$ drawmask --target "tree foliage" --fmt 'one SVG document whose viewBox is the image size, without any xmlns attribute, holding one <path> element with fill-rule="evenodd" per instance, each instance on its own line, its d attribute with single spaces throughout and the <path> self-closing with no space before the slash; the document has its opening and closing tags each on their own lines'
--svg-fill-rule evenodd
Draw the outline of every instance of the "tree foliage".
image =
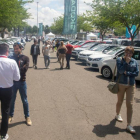
<svg viewBox="0 0 140 140">
<path fill-rule="evenodd" d="M 80 29 L 81 29 L 86 32 L 88 32 L 92 30 L 92 25 L 87 21 L 85 16 L 83 15 L 79 15 L 77 18 L 77 30 L 79 33 Z M 64 18 L 65 17 L 61 16 L 59 17 L 55 19 L 54 18 L 54 23 L 52 24 L 50 28 L 53 33 L 58 34 L 62 34 L 63 30 L 63 26 Z"/>
<path fill-rule="evenodd" d="M 123 27 L 127 27 L 131 37 L 133 44 L 133 41 L 134 37 L 138 34 L 140 26 L 140 1 L 138 0 L 93 0 L 91 6 L 95 12 L 96 16 L 103 17 L 106 19 L 108 19 L 112 22 L 111 23 L 117 22 L 116 21 L 123 25 Z M 133 33 L 131 33 L 131 29 L 133 25 L 136 25 L 136 31 Z"/>
<path fill-rule="evenodd" d="M 81 29 L 86 32 L 88 32 L 92 30 L 93 28 L 91 22 L 88 21 L 84 13 L 83 15 L 79 15 L 77 18 L 77 30 L 79 33 L 80 29 Z"/>
<path fill-rule="evenodd" d="M 53 33 L 58 34 L 62 34 L 63 29 L 63 25 L 64 17 L 62 16 L 57 17 L 59 18 L 54 19 L 54 23 L 52 24 L 50 28 Z"/>
<path fill-rule="evenodd" d="M 31 16 L 30 15 L 27 11 L 29 9 L 24 8 L 24 5 L 27 3 L 32 2 L 32 0 L 28 1 L 22 0 L 0 0 L 0 27 L 4 32 L 7 27 L 9 29 L 14 28 L 25 25 L 25 22 L 23 20 L 27 19 Z"/>
</svg>

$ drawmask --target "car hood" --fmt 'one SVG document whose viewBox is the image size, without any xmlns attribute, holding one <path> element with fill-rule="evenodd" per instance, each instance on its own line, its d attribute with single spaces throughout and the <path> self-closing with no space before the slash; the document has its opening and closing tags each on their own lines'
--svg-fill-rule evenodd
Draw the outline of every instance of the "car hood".
<svg viewBox="0 0 140 140">
<path fill-rule="evenodd" d="M 89 58 L 95 59 L 96 58 L 106 58 L 104 57 L 108 58 L 111 58 L 115 55 L 109 55 L 101 53 L 97 53 L 99 54 L 94 54 L 89 56 Z"/>
<path fill-rule="evenodd" d="M 76 45 L 73 45 L 74 48 L 78 48 L 80 46 Z"/>
<path fill-rule="evenodd" d="M 88 49 L 86 48 L 77 48 L 73 50 L 77 51 L 82 51 Z"/>
<path fill-rule="evenodd" d="M 83 51 L 78 54 L 90 55 L 89 54 L 93 55 L 91 54 L 99 54 L 103 52 L 94 51 L 86 50 Z"/>
</svg>

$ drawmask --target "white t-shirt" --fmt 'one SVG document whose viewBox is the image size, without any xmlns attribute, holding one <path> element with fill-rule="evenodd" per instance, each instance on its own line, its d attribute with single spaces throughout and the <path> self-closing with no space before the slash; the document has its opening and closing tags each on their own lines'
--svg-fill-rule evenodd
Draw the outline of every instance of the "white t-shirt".
<svg viewBox="0 0 140 140">
<path fill-rule="evenodd" d="M 38 47 L 34 46 L 34 55 L 38 54 L 37 53 L 37 48 Z"/>
<path fill-rule="evenodd" d="M 50 56 L 50 50 L 49 52 L 50 48 L 50 45 L 46 45 L 48 46 L 43 46 L 43 48 L 42 48 L 44 51 L 44 55 Z"/>
<path fill-rule="evenodd" d="M 17 65 L 16 61 L 8 58 L 4 58 L 0 57 L 0 88 L 9 88 L 13 86 L 13 81 L 19 81 L 20 79 L 20 74 L 19 69 Z"/>
</svg>

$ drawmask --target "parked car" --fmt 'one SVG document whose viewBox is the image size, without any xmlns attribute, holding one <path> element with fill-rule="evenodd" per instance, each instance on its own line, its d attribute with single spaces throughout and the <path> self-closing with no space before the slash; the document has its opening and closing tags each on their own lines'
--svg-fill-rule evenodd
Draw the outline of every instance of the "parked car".
<svg viewBox="0 0 140 140">
<path fill-rule="evenodd" d="M 106 53 L 112 49 L 116 47 L 118 47 L 118 45 L 103 44 L 98 44 L 98 45 L 93 48 L 92 48 L 89 50 L 81 51 L 78 55 L 78 61 L 85 63 L 87 62 L 89 56 L 92 55 L 102 53 Z"/>
<path fill-rule="evenodd" d="M 85 43 L 84 41 L 80 41 L 76 43 L 74 43 L 73 47 L 76 48 Z"/>
<path fill-rule="evenodd" d="M 139 47 L 140 47 L 140 40 L 134 40 L 134 46 Z"/>
<path fill-rule="evenodd" d="M 120 45 L 127 46 L 131 45 L 131 40 L 127 39 L 113 39 L 112 42 L 112 44 L 116 44 Z"/>
<path fill-rule="evenodd" d="M 101 61 L 108 59 L 111 59 L 119 54 L 120 53 L 125 51 L 123 50 L 127 47 L 123 46 L 119 46 L 114 48 L 110 51 L 105 53 L 103 53 L 91 55 L 88 57 L 87 64 L 88 67 L 99 69 L 100 64 L 101 66 Z"/>
<path fill-rule="evenodd" d="M 119 54 L 118 52 L 117 55 L 110 57 L 107 58 L 100 61 L 100 63 L 98 67 L 99 67 L 99 71 L 102 75 L 103 77 L 107 78 L 111 78 L 116 64 L 116 61 L 117 57 L 123 57 L 124 55 L 124 51 L 125 47 L 123 50 L 123 52 L 122 50 Z M 137 60 L 139 68 L 140 70 L 140 48 L 138 47 L 134 47 L 135 51 L 132 57 Z M 140 80 L 140 72 L 137 78 L 136 76 L 136 80 Z"/>
<path fill-rule="evenodd" d="M 80 41 L 76 40 L 72 42 L 69 44 L 73 45 L 78 42 Z"/>
<path fill-rule="evenodd" d="M 77 60 L 78 59 L 78 55 L 81 51 L 88 50 L 94 47 L 99 44 L 101 43 L 98 42 L 89 42 L 85 44 L 80 47 L 76 48 L 72 51 L 72 57 L 73 57 Z"/>
<path fill-rule="evenodd" d="M 74 48 L 77 48 L 82 46 L 91 42 L 96 42 L 92 40 L 86 40 L 88 41 L 83 41 L 83 43 L 75 45 L 74 44 Z"/>
</svg>

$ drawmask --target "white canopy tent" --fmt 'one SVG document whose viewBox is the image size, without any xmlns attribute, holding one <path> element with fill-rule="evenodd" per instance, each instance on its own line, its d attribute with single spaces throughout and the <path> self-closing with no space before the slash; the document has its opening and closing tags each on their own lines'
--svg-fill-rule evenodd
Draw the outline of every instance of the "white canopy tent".
<svg viewBox="0 0 140 140">
<path fill-rule="evenodd" d="M 55 33 L 54 35 L 51 31 L 49 34 L 46 34 L 46 39 L 53 38 L 55 38 Z"/>
<path fill-rule="evenodd" d="M 93 34 L 94 33 L 89 33 L 87 36 L 87 40 L 96 40 L 98 38 L 97 35 Z"/>
</svg>

